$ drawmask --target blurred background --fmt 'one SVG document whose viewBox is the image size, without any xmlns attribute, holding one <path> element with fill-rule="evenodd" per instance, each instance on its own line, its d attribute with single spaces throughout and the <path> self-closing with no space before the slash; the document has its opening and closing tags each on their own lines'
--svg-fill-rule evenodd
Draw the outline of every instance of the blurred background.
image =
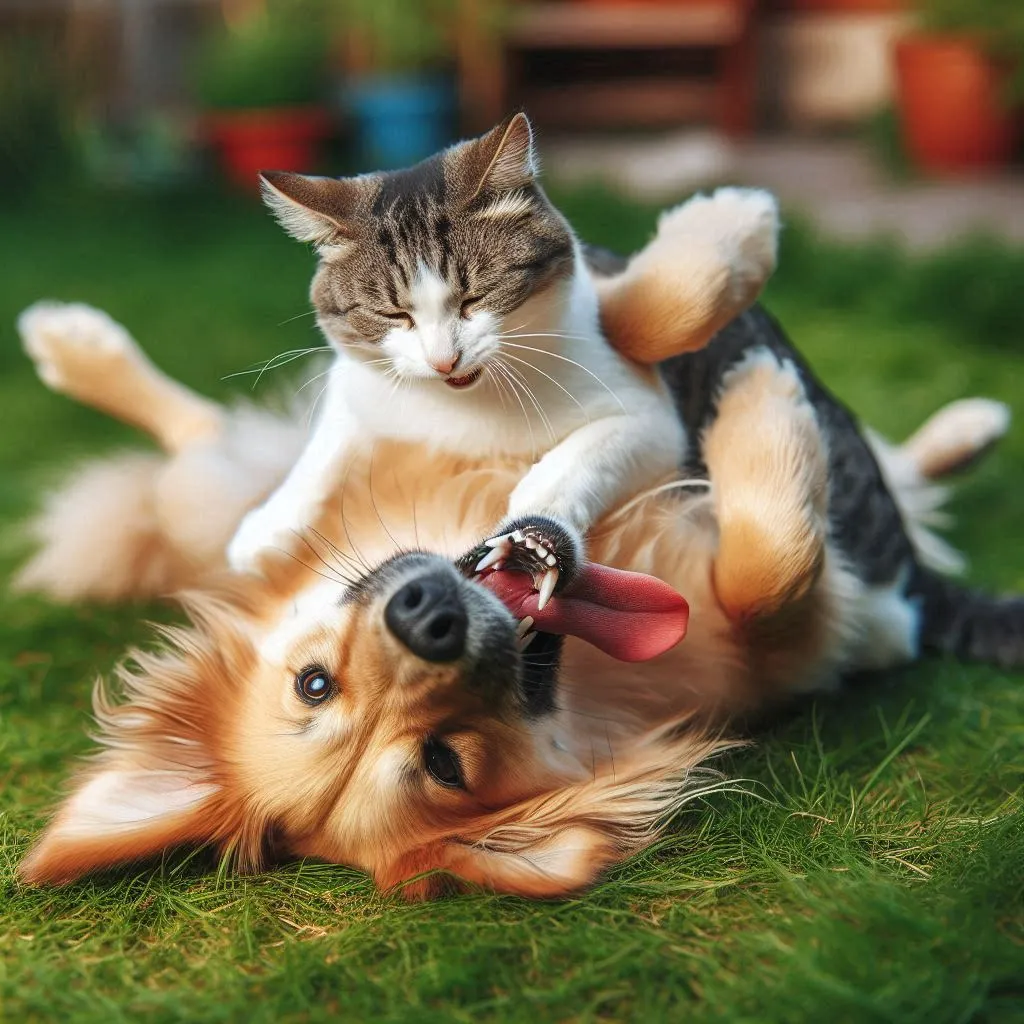
<svg viewBox="0 0 1024 1024">
<path fill-rule="evenodd" d="M 1024 183 L 1010 168 L 1019 151 L 1024 93 L 1024 2 L 1020 0 L 299 0 L 0 0 L 0 184 L 19 190 L 62 177 L 116 188 L 161 188 L 220 177 L 251 191 L 259 167 L 346 172 L 408 164 L 523 105 L 540 126 L 549 173 L 567 182 L 596 182 L 651 201 L 666 201 L 718 180 L 749 181 L 771 188 L 828 230 L 850 237 L 886 230 L 924 247 L 978 226 L 1024 240 Z"/>
</svg>

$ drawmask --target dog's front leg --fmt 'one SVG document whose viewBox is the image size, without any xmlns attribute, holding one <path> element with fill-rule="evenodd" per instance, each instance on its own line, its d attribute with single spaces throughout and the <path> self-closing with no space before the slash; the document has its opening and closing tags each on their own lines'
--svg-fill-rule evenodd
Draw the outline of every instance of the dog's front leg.
<svg viewBox="0 0 1024 1024">
<path fill-rule="evenodd" d="M 285 480 L 266 502 L 246 515 L 228 546 L 228 562 L 234 571 L 259 573 L 263 555 L 271 551 L 290 553 L 296 547 L 303 530 L 316 524 L 326 503 L 342 482 L 348 463 L 354 452 L 358 436 L 358 425 L 347 408 L 342 395 L 336 394 L 328 386 L 324 407 L 306 447 Z"/>
<path fill-rule="evenodd" d="M 710 475 L 719 530 L 719 546 L 712 570 L 716 597 L 731 620 L 742 622 L 776 613 L 808 592 L 823 566 L 827 532 L 828 466 L 825 440 L 794 365 L 779 361 L 768 349 L 756 349 L 726 375 L 716 417 L 703 438 L 704 457 Z"/>
</svg>

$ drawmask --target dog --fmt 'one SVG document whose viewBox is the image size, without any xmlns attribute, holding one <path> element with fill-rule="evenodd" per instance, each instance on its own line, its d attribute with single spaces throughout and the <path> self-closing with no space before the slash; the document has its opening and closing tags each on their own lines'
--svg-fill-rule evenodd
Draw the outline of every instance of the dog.
<svg viewBox="0 0 1024 1024">
<path fill-rule="evenodd" d="M 895 448 L 861 435 L 850 416 L 814 379 L 772 320 L 757 307 L 731 323 L 707 348 L 662 366 L 701 444 L 693 471 L 711 487 L 662 487 L 635 497 L 605 517 L 588 538 L 594 566 L 574 565 L 572 534 L 557 522 L 542 523 L 568 576 L 586 585 L 551 599 L 555 612 L 575 593 L 614 613 L 648 631 L 661 598 L 631 591 L 632 573 L 652 573 L 686 596 L 691 612 L 687 640 L 643 664 L 626 664 L 590 643 L 544 631 L 523 651 L 524 593 L 512 574 L 474 572 L 480 546 L 525 468 L 513 460 L 488 465 L 387 442 L 360 457 L 319 523 L 287 552 L 267 556 L 262 579 L 220 577 L 224 547 L 243 515 L 277 485 L 303 440 L 291 419 L 216 405 L 160 374 L 121 326 L 88 307 L 43 306 L 22 318 L 24 341 L 47 385 L 149 431 L 164 451 L 153 456 L 121 455 L 84 467 L 49 501 L 36 525 L 40 548 L 17 582 L 65 598 L 160 593 L 182 586 L 202 588 L 185 599 L 190 624 L 164 631 L 165 648 L 137 652 L 118 670 L 119 695 L 98 688 L 95 703 L 101 748 L 19 869 L 28 884 L 57 884 L 182 843 L 214 843 L 242 869 L 256 869 L 271 855 L 310 855 L 368 871 L 380 887 L 420 899 L 466 883 L 530 897 L 556 897 L 585 888 L 609 867 L 646 846 L 685 801 L 722 783 L 707 764 L 725 746 L 722 723 L 800 692 L 834 685 L 844 672 L 906 663 L 928 649 L 1019 665 L 1024 661 L 1024 601 L 983 597 L 939 575 L 933 567 L 954 556 L 921 522 L 936 478 L 974 458 L 1007 429 L 1006 409 L 980 399 L 947 407 L 905 444 Z"/>
</svg>

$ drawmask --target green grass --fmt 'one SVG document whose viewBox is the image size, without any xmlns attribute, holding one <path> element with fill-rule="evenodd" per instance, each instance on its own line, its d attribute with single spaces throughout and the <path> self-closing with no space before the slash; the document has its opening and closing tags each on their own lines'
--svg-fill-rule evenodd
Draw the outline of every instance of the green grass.
<svg viewBox="0 0 1024 1024">
<path fill-rule="evenodd" d="M 174 614 L 162 607 L 55 608 L 39 600 L 0 596 L 0 737 L 3 804 L 0 925 L 0 1016 L 11 1021 L 549 1020 L 856 1021 L 1024 1021 L 1024 676 L 936 661 L 796 708 L 726 764 L 755 796 L 720 795 L 686 815 L 664 841 L 579 899 L 540 905 L 479 894 L 413 907 L 379 895 L 355 871 L 312 863 L 286 865 L 259 877 L 220 877 L 211 855 L 173 853 L 157 864 L 110 873 L 60 891 L 30 891 L 15 884 L 12 870 L 58 794 L 75 756 L 87 750 L 89 684 L 129 643 L 149 636 L 142 619 Z M 18 523 L 53 470 L 78 456 L 135 441 L 129 430 L 43 391 L 20 352 L 11 323 L 18 309 L 43 296 L 87 300 L 123 319 L 172 374 L 220 397 L 245 385 L 222 377 L 313 338 L 309 317 L 280 324 L 304 310 L 310 256 L 285 240 L 255 205 L 215 196 L 149 199 L 52 195 L 0 213 L 0 516 L 5 527 Z M 828 383 L 872 424 L 898 438 L 945 400 L 979 392 L 1017 403 L 1024 374 L 1024 256 L 981 243 L 920 263 L 884 246 L 845 251 L 792 229 L 768 301 Z M 1024 429 L 1019 428 L 962 486 L 953 538 L 973 557 L 972 577 L 995 587 L 1024 590 L 1024 554 L 1017 533 L 1024 518 Z M 644 240 L 654 213 L 583 192 L 560 198 L 586 236 L 627 249 Z M 0 555 L 5 572 L 25 553 L 18 539 L 7 539 Z"/>
</svg>

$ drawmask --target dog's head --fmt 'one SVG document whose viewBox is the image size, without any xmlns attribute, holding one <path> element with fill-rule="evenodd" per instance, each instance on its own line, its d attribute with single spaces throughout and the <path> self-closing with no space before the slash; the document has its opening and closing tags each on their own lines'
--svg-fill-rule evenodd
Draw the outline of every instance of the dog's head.
<svg viewBox="0 0 1024 1024">
<path fill-rule="evenodd" d="M 692 792 L 697 766 L 717 745 L 672 725 L 636 738 L 607 765 L 573 734 L 574 723 L 558 709 L 560 636 L 541 632 L 521 651 L 521 597 L 496 587 L 436 555 L 407 552 L 346 583 L 322 580 L 276 601 L 273 615 L 240 598 L 194 600 L 191 628 L 168 631 L 169 648 L 159 654 L 139 653 L 121 673 L 123 699 L 112 703 L 98 690 L 96 708 L 104 747 L 20 868 L 23 880 L 57 884 L 116 862 L 137 859 L 182 842 L 216 842 L 243 868 L 259 867 L 267 853 L 308 855 L 364 868 L 386 889 L 401 884 L 407 895 L 428 895 L 453 876 L 497 890 L 544 897 L 585 887 L 607 866 L 652 840 L 659 822 Z M 555 598 L 549 618 L 569 615 Z"/>
</svg>

